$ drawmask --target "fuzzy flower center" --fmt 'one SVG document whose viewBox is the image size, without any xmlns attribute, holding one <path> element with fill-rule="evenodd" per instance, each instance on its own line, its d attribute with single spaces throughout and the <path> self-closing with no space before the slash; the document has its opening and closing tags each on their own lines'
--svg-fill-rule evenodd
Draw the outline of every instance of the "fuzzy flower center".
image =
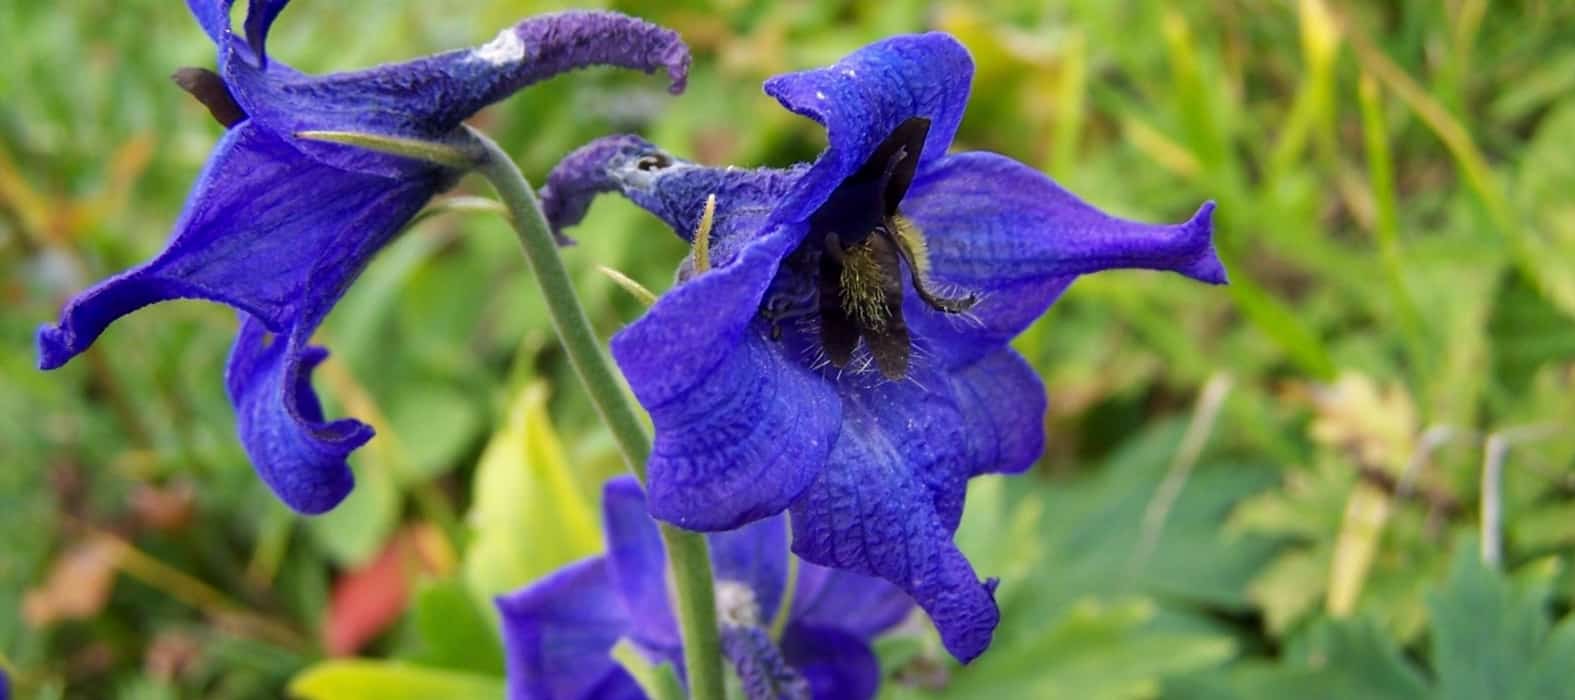
<svg viewBox="0 0 1575 700">
<path fill-rule="evenodd" d="M 888 379 L 902 379 L 908 372 L 913 345 L 902 311 L 905 277 L 919 298 L 932 309 L 947 314 L 967 312 L 977 301 L 976 296 L 948 297 L 936 292 L 929 276 L 928 252 L 922 232 L 899 212 L 899 206 L 915 176 L 930 123 L 927 118 L 912 117 L 892 131 L 857 172 L 842 182 L 810 220 L 811 231 L 788 265 L 814 282 L 806 285 L 781 285 L 767 300 L 761 311 L 772 323 L 772 338 L 780 337 L 780 321 L 810 315 L 819 317 L 819 345 L 829 363 L 840 369 L 850 365 L 861 340 L 876 368 Z"/>
<path fill-rule="evenodd" d="M 720 624 L 725 627 L 756 627 L 760 625 L 760 610 L 756 595 L 750 586 L 742 582 L 727 580 L 718 580 L 715 585 L 715 601 Z"/>
</svg>

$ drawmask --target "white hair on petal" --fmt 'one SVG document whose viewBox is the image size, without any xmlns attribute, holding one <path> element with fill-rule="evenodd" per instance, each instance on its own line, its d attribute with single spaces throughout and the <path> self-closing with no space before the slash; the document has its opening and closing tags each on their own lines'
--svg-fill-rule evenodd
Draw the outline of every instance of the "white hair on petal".
<svg viewBox="0 0 1575 700">
<path fill-rule="evenodd" d="M 520 62 L 525 57 L 526 47 L 521 37 L 511 28 L 506 28 L 497 35 L 493 40 L 482 46 L 475 48 L 472 52 L 472 57 L 493 66 L 502 66 Z"/>
</svg>

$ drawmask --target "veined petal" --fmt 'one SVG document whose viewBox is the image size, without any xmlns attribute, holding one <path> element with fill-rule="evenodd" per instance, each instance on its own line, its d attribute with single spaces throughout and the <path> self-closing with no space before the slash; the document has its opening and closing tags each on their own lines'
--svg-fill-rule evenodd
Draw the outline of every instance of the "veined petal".
<svg viewBox="0 0 1575 700">
<path fill-rule="evenodd" d="M 952 540 L 961 512 L 969 468 L 961 417 L 944 376 L 921 372 L 902 382 L 884 382 L 865 387 L 843 386 L 843 426 L 821 475 L 792 506 L 793 551 L 813 563 L 882 578 L 903 589 L 930 615 L 950 653 L 965 662 L 985 651 L 999 617 L 990 585 L 980 581 Z M 857 374 L 844 382 L 861 380 Z"/>
<path fill-rule="evenodd" d="M 828 132 L 828 147 L 795 192 L 773 219 L 778 222 L 800 220 L 814 212 L 843 180 L 857 171 L 881 143 L 901 124 L 912 117 L 927 117 L 931 122 L 921 157 L 921 164 L 942 156 L 950 146 L 965 109 L 974 67 L 965 47 L 943 32 L 895 37 L 863 47 L 832 66 L 777 76 L 767 80 L 763 89 L 789 109 L 825 125 Z"/>
<path fill-rule="evenodd" d="M 1045 437 L 1044 421 L 1048 403 L 1044 385 L 1036 372 L 1020 355 L 1008 347 L 999 349 L 951 375 L 951 385 L 966 426 L 964 432 L 971 475 L 990 473 L 1019 473 L 1031 467 L 1043 452 Z"/>
<path fill-rule="evenodd" d="M 513 700 L 644 700 L 644 695 L 626 671 L 609 654 L 614 646 L 629 630 L 629 619 L 609 579 L 606 561 L 600 557 L 573 564 L 520 591 L 497 598 L 496 603 L 502 619 L 506 656 L 508 697 Z"/>
<path fill-rule="evenodd" d="M 675 91 L 681 90 L 689 67 L 689 52 L 675 32 L 641 20 L 612 12 L 571 11 L 533 17 L 500 32 L 491 42 L 481 46 L 364 70 L 318 76 L 300 74 L 272 61 L 265 67 L 253 59 L 251 49 L 236 40 L 225 41 L 221 71 L 239 103 L 253 119 L 284 135 L 313 130 L 353 131 L 418 139 L 443 139 L 471 115 L 529 85 L 577 68 L 605 65 L 652 71 L 665 68 Z M 303 151 L 345 169 L 387 175 L 408 174 L 412 161 L 330 144 L 302 144 Z"/>
<path fill-rule="evenodd" d="M 965 319 L 918 311 L 906 317 L 909 323 L 950 366 L 965 365 L 1010 340 L 1040 316 L 1076 276 L 1108 269 L 1133 268 L 1173 271 L 1206 283 L 1224 284 L 1226 275 L 1212 244 L 1212 203 L 1205 203 L 1189 221 L 1172 225 L 1152 225 L 1113 217 L 1080 200 L 1042 174 L 1007 157 L 975 151 L 946 157 L 921 170 L 902 206 L 903 213 L 923 231 L 934 280 L 981 294 L 982 298 Z M 908 307 L 919 309 L 916 299 Z"/>
<path fill-rule="evenodd" d="M 758 306 L 784 254 L 796 243 L 797 231 L 780 227 L 753 242 L 728 265 L 699 274 L 662 297 L 645 316 L 612 338 L 612 352 L 640 402 L 650 414 L 657 430 L 648 469 L 650 510 L 655 517 L 691 530 L 725 530 L 781 512 L 816 476 L 835 437 L 841 411 L 833 387 L 765 335 L 764 324 L 756 319 Z"/>
<path fill-rule="evenodd" d="M 870 639 L 900 623 L 914 607 L 913 599 L 891 583 L 876 577 L 800 562 L 797 587 L 790 618 L 793 624 L 844 630 L 865 639 Z"/>
<path fill-rule="evenodd" d="M 657 525 L 648 512 L 646 498 L 633 477 L 619 477 L 608 481 L 603 488 L 603 520 L 607 544 L 608 576 L 629 614 L 629 635 L 648 649 L 658 650 L 677 659 L 681 658 L 681 643 L 668 592 L 666 573 L 666 555 Z"/>
<path fill-rule="evenodd" d="M 324 349 L 305 345 L 312 328 L 294 329 L 282 337 L 269 332 L 260 321 L 244 316 L 227 368 L 226 383 L 236 411 L 239 437 L 259 476 L 287 506 L 306 514 L 322 513 L 340 503 L 355 483 L 346 461 L 347 455 L 372 437 L 373 429 L 351 418 L 325 422 L 320 403 L 310 385 L 311 370 L 328 356 Z"/>
<path fill-rule="evenodd" d="M 881 677 L 879 660 L 865 640 L 836 627 L 831 627 L 793 623 L 786 628 L 782 641 L 782 651 L 788 663 L 800 673 L 809 684 L 812 697 L 816 700 L 868 700 L 875 697 Z"/>
<path fill-rule="evenodd" d="M 150 262 L 111 278 L 78 295 L 64 308 L 59 325 L 43 327 L 38 334 L 41 369 L 56 368 L 85 349 L 116 319 L 145 305 L 176 298 L 202 298 L 230 305 L 262 320 L 271 330 L 282 331 L 293 325 L 305 307 L 336 299 L 365 264 L 449 179 L 444 173 L 401 181 L 343 172 L 301 157 L 278 137 L 247 120 L 224 135 L 197 182 L 167 248 Z"/>
</svg>

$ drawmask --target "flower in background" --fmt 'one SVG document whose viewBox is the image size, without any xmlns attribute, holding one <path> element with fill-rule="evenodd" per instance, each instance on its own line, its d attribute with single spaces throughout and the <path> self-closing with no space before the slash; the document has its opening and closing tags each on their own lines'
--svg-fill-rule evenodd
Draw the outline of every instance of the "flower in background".
<svg viewBox="0 0 1575 700">
<path fill-rule="evenodd" d="M 174 77 L 227 128 L 197 180 L 166 249 L 152 260 L 84 291 L 66 306 L 58 324 L 38 331 L 41 368 L 55 369 L 88 347 L 113 320 L 148 304 L 176 298 L 202 298 L 230 305 L 241 311 L 241 326 L 227 367 L 227 387 L 236 409 L 239 436 L 259 475 L 287 505 L 306 514 L 326 511 L 344 499 L 354 482 L 345 457 L 373 436 L 370 427 L 353 419 L 326 420 L 308 377 L 327 351 L 308 344 L 310 336 L 370 259 L 436 194 L 454 185 L 461 170 L 343 145 L 300 140 L 295 134 L 311 130 L 352 131 L 387 137 L 440 140 L 450 136 L 472 114 L 530 84 L 575 68 L 606 64 L 650 71 L 663 67 L 680 90 L 689 64 L 687 49 L 673 32 L 630 17 L 604 12 L 565 12 L 521 21 L 482 46 L 354 72 L 315 76 L 304 75 L 265 54 L 266 33 L 289 0 L 251 0 L 241 36 L 231 30 L 229 0 L 188 0 L 189 7 L 218 47 L 218 73 L 188 67 Z"/>
<path fill-rule="evenodd" d="M 801 562 L 796 577 L 790 576 L 785 519 L 778 515 L 732 531 L 709 535 L 724 655 L 737 671 L 750 700 L 783 698 L 858 699 L 874 697 L 880 678 L 880 665 L 870 646 L 871 640 L 899 623 L 912 608 L 912 600 L 895 587 L 878 579 Z M 499 598 L 507 656 L 509 698 L 513 700 L 565 700 L 644 697 L 630 674 L 609 655 L 615 644 L 626 639 L 648 662 L 682 668 L 682 646 L 668 590 L 665 555 L 657 524 L 648 514 L 644 496 L 632 477 L 608 481 L 603 500 L 607 555 L 573 564 L 522 590 Z M 776 615 L 787 615 L 779 640 L 769 634 Z"/>
<path fill-rule="evenodd" d="M 1181 225 L 1149 225 L 1108 216 L 1022 163 L 989 152 L 946 154 L 963 114 L 972 75 L 972 59 L 955 39 L 935 33 L 892 38 L 860 49 L 831 67 L 774 77 L 764 88 L 783 105 L 826 126 L 829 145 L 813 164 L 782 170 L 713 169 L 679 160 L 634 136 L 609 137 L 583 147 L 556 168 L 543 192 L 545 210 L 558 228 L 576 223 L 597 191 L 617 191 L 658 216 L 695 245 L 674 289 L 613 340 L 613 354 L 657 427 L 648 480 L 653 516 L 697 530 L 725 530 L 790 509 L 795 553 L 817 564 L 878 576 L 906 590 L 933 619 L 948 650 L 965 663 L 986 649 L 999 618 L 991 581 L 981 581 L 953 542 L 969 477 L 1026 470 L 1042 452 L 1046 398 L 1039 377 L 1007 343 L 1043 313 L 1078 275 L 1114 268 L 1169 270 L 1209 283 L 1224 283 L 1226 274 L 1212 247 L 1211 202 Z"/>
</svg>

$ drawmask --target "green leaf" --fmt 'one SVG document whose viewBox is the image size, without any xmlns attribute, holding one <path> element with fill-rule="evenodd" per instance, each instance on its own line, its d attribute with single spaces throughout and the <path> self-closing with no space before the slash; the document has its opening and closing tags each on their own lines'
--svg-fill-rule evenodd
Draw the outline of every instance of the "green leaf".
<svg viewBox="0 0 1575 700">
<path fill-rule="evenodd" d="M 1511 536 L 1518 549 L 1529 551 L 1547 550 L 1575 545 L 1575 502 L 1555 501 L 1535 506 L 1533 510 L 1517 515 L 1510 525 Z"/>
<path fill-rule="evenodd" d="M 1430 667 L 1436 680 L 1430 682 L 1374 620 L 1366 616 L 1343 620 L 1322 619 L 1288 645 L 1281 661 L 1274 664 L 1247 664 L 1214 676 L 1188 679 L 1168 699 L 1274 698 L 1278 700 L 1367 699 L 1378 700 L 1506 698 L 1512 700 L 1575 699 L 1575 684 L 1570 684 L 1570 669 L 1575 668 L 1575 615 L 1549 633 L 1549 584 L 1557 570 L 1555 559 L 1525 567 L 1515 581 L 1481 564 L 1475 542 L 1467 538 L 1456 544 L 1449 576 L 1429 599 L 1432 618 Z"/>
<path fill-rule="evenodd" d="M 1575 203 L 1568 194 L 1575 190 L 1575 160 L 1569 157 L 1570 142 L 1575 141 L 1575 100 L 1566 99 L 1544 120 L 1527 148 L 1520 168 L 1516 195 L 1527 227 L 1525 242 L 1532 281 L 1542 294 L 1569 317 L 1575 317 Z"/>
<path fill-rule="evenodd" d="M 1260 698 L 1279 700 L 1423 700 L 1431 697 L 1425 679 L 1375 623 L 1358 617 L 1350 620 L 1322 620 L 1290 645 L 1280 663 L 1243 665 L 1211 676 L 1187 679 L 1166 693 L 1167 700 L 1256 700 Z"/>
<path fill-rule="evenodd" d="M 1517 685 L 1517 698 L 1528 700 L 1567 700 L 1575 697 L 1575 686 L 1571 682 L 1571 669 L 1575 667 L 1575 616 L 1569 616 L 1556 628 L 1530 666 L 1526 674 Z"/>
<path fill-rule="evenodd" d="M 1090 598 L 1078 601 L 1053 623 L 1040 627 L 1040 633 L 1027 643 L 990 650 L 946 688 L 946 698 L 1055 697 L 1101 699 L 1147 698 L 1156 695 L 1163 676 L 1209 667 L 1232 657 L 1235 644 L 1224 635 L 1168 632 L 1153 628 L 1156 609 L 1151 600 L 1135 599 L 1109 603 Z"/>
<path fill-rule="evenodd" d="M 389 408 L 389 419 L 405 450 L 406 466 L 399 476 L 412 483 L 419 483 L 441 475 L 453 468 L 459 455 L 481 431 L 483 424 L 481 411 L 474 400 L 454 387 L 438 384 L 427 384 L 404 389 L 396 395 Z"/>
<path fill-rule="evenodd" d="M 1493 342 L 1493 369 L 1496 376 L 1510 391 L 1518 394 L 1525 391 L 1537 370 L 1544 365 L 1575 360 L 1575 321 L 1537 293 L 1536 289 L 1520 275 L 1510 275 L 1498 289 L 1488 329 Z"/>
<path fill-rule="evenodd" d="M 1476 547 L 1469 540 L 1458 543 L 1449 579 L 1429 598 L 1433 624 L 1431 651 L 1433 667 L 1439 680 L 1439 697 L 1449 699 L 1575 697 L 1575 688 L 1568 683 L 1570 669 L 1575 669 L 1575 645 L 1569 644 L 1567 629 L 1544 650 L 1549 635 L 1548 588 L 1538 582 L 1518 587 L 1480 562 Z M 1556 695 L 1531 695 L 1531 689 L 1559 685 L 1539 675 L 1555 668 L 1564 685 Z"/>
<path fill-rule="evenodd" d="M 463 581 L 449 579 L 426 584 L 417 594 L 413 612 L 415 625 L 425 646 L 424 662 L 446 668 L 496 675 L 504 674 L 503 650 L 496 631 Z"/>
<path fill-rule="evenodd" d="M 1321 682 L 1329 684 L 1330 693 L 1324 697 L 1358 698 L 1365 697 L 1393 700 L 1428 697 L 1425 679 L 1407 660 L 1378 624 L 1365 618 L 1347 620 L 1331 620 L 1316 626 L 1310 631 L 1304 644 L 1287 654 L 1298 658 L 1301 664 L 1321 677 Z"/>
<path fill-rule="evenodd" d="M 333 660 L 320 663 L 308 668 L 293 678 L 289 686 L 290 695 L 305 700 L 430 700 L 434 698 L 449 700 L 499 700 L 504 697 L 504 680 L 499 677 L 434 669 L 404 663 L 363 660 Z"/>
<path fill-rule="evenodd" d="M 530 582 L 563 565 L 596 553 L 601 547 L 600 533 L 593 507 L 575 477 L 575 470 L 569 465 L 546 411 L 547 390 L 543 384 L 530 384 L 519 393 L 505 421 L 484 450 L 473 481 L 473 505 L 467 517 L 475 535 L 464 562 L 465 576 L 474 594 L 490 598 Z"/>
<path fill-rule="evenodd" d="M 1051 620 L 1064 606 L 1084 596 L 1117 593 L 1152 596 L 1170 602 L 1243 609 L 1248 608 L 1247 584 L 1280 546 L 1273 540 L 1253 535 L 1229 534 L 1220 530 L 1233 506 L 1275 482 L 1273 473 L 1259 466 L 1205 462 L 1194 469 L 1174 502 L 1147 560 L 1138 561 L 1144 516 L 1180 442 L 1181 424 L 1170 421 L 1138 435 L 1114 454 L 1091 477 L 1061 481 L 1035 494 L 1035 512 L 1043 514 L 1016 544 L 1028 541 L 1040 554 L 1034 567 L 1026 572 L 981 570 L 982 575 L 1006 574 L 999 595 L 1005 615 L 1027 620 Z"/>
</svg>

